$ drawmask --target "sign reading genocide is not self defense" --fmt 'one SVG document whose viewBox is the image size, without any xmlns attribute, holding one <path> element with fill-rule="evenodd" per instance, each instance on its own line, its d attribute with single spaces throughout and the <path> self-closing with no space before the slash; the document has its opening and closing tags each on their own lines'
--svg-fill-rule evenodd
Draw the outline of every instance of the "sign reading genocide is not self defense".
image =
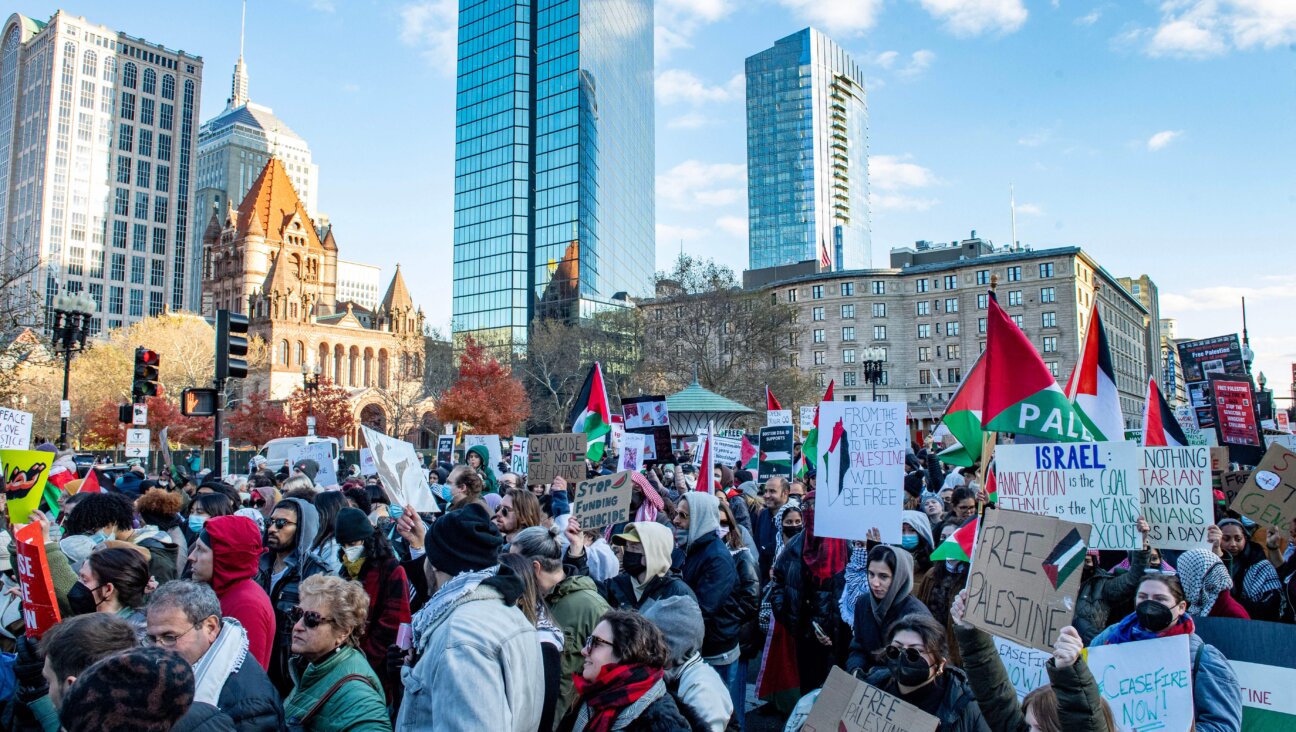
<svg viewBox="0 0 1296 732">
<path fill-rule="evenodd" d="M 556 477 L 561 476 L 572 483 L 582 480 L 586 474 L 585 466 L 587 445 L 587 436 L 583 433 L 556 433 L 532 435 L 528 438 L 527 461 L 528 465 L 526 475 L 528 485 L 550 485 Z"/>
</svg>

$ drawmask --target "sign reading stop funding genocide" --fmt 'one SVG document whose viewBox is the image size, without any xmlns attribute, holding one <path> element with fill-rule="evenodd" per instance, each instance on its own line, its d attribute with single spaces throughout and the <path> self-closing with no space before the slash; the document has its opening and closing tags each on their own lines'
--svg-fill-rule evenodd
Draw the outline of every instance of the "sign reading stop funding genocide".
<svg viewBox="0 0 1296 732">
<path fill-rule="evenodd" d="M 939 719 L 898 698 L 855 678 L 839 668 L 833 667 L 802 728 L 806 732 L 934 732 L 940 725 Z"/>
<path fill-rule="evenodd" d="M 909 441 L 905 425 L 907 406 L 904 402 L 821 402 L 818 443 L 819 459 L 817 471 L 818 490 L 815 532 L 817 536 L 864 540 L 869 529 L 878 528 L 883 543 L 901 544 L 901 514 L 903 507 L 904 460 Z"/>
<path fill-rule="evenodd" d="M 632 482 L 630 470 L 596 478 L 578 483 L 571 501 L 571 512 L 583 529 L 598 529 L 628 520 L 631 500 Z"/>
<path fill-rule="evenodd" d="M 1206 528 L 1214 522 L 1209 448 L 1202 446 L 1188 447 L 1141 447 L 1139 475 L 1142 514 L 1150 526 L 1149 542 L 1157 549 L 1183 550 L 1206 547 Z"/>
<path fill-rule="evenodd" d="M 999 508 L 1057 517 L 1094 526 L 1091 548 L 1133 550 L 1142 549 L 1142 539 L 1134 525 L 1140 515 L 1140 493 L 1136 468 L 1139 463 L 1138 445 L 1130 442 L 1113 441 L 1090 443 L 1001 445 L 994 449 Z"/>
</svg>

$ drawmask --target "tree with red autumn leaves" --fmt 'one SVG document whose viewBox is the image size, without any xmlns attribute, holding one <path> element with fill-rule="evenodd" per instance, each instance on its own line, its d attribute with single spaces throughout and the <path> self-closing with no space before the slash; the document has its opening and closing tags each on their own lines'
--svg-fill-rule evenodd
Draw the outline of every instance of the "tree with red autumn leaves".
<svg viewBox="0 0 1296 732">
<path fill-rule="evenodd" d="M 282 403 L 270 401 L 268 393 L 259 391 L 248 394 L 235 409 L 227 412 L 223 426 L 224 435 L 230 439 L 232 445 L 248 445 L 259 447 L 273 439 L 290 435 L 290 421 Z"/>
<path fill-rule="evenodd" d="M 169 428 L 167 436 L 170 442 L 191 446 L 203 445 L 212 442 L 213 422 L 211 418 L 183 416 L 177 404 L 162 396 L 147 398 L 148 418 L 146 427 L 151 430 L 151 437 L 155 441 L 162 428 Z M 86 426 L 80 437 L 81 446 L 88 448 L 108 448 L 125 442 L 125 430 L 134 426 L 119 422 L 118 402 L 112 400 L 103 402 L 87 415 Z"/>
<path fill-rule="evenodd" d="M 286 436 L 303 436 L 307 434 L 306 419 L 312 412 L 316 419 L 315 434 L 322 437 L 333 437 L 341 439 L 347 437 L 355 427 L 355 418 L 347 389 L 337 385 L 325 377 L 319 377 L 319 387 L 310 395 L 303 387 L 297 387 L 286 401 L 287 427 Z"/>
<path fill-rule="evenodd" d="M 461 357 L 457 379 L 452 386 L 443 393 L 437 407 L 437 416 L 443 423 L 454 422 L 466 423 L 474 434 L 514 435 L 529 415 L 530 409 L 525 389 L 521 382 L 512 376 L 510 369 L 488 353 L 485 347 L 468 335 L 464 341 L 464 351 Z"/>
</svg>

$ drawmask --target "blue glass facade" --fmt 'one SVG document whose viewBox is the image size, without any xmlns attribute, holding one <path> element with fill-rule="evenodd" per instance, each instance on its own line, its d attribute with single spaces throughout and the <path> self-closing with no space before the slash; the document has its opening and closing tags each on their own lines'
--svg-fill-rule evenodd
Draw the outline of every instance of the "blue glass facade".
<svg viewBox="0 0 1296 732">
<path fill-rule="evenodd" d="M 651 0 L 463 0 L 459 11 L 453 310 L 453 332 L 523 353 L 528 323 L 538 314 L 573 319 L 617 303 L 616 294 L 649 295 L 654 267 L 653 23 Z"/>
<path fill-rule="evenodd" d="M 818 259 L 834 270 L 867 268 L 871 262 L 868 174 L 867 109 L 862 69 L 834 41 L 811 27 L 776 42 L 774 46 L 746 59 L 747 144 L 749 211 L 749 268 L 756 269 Z"/>
</svg>

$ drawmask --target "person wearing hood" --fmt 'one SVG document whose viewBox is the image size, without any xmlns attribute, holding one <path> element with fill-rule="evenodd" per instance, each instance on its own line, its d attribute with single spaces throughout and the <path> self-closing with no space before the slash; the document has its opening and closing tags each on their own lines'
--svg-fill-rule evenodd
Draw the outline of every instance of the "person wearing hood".
<svg viewBox="0 0 1296 732">
<path fill-rule="evenodd" d="M 359 647 L 380 679 L 387 678 L 386 656 L 389 646 L 396 642 L 400 625 L 410 621 L 410 585 L 403 568 L 385 534 L 377 531 L 362 510 L 348 507 L 339 511 L 336 518 L 334 536 L 340 548 L 339 553 L 342 567 L 339 574 L 342 578 L 359 582 L 367 594 L 369 606 L 364 632 L 360 639 Z M 390 693 L 395 684 L 383 683 L 388 690 L 388 703 L 394 703 L 398 698 Z"/>
<path fill-rule="evenodd" d="M 1208 539 L 1215 554 L 1220 557 L 1232 579 L 1231 596 L 1238 601 L 1252 619 L 1270 621 L 1280 621 L 1283 612 L 1282 585 L 1275 567 L 1268 559 L 1262 546 L 1251 540 L 1251 531 L 1241 520 L 1226 517 L 1218 522 L 1218 529 L 1208 529 Z"/>
<path fill-rule="evenodd" d="M 612 609 L 639 609 L 649 602 L 668 597 L 694 594 L 689 586 L 677 575 L 672 572 L 672 551 L 674 542 L 671 530 L 656 521 L 637 521 L 627 525 L 625 531 L 612 537 L 613 543 L 623 548 L 621 572 L 606 582 L 596 582 L 597 587 Z M 566 559 L 574 573 L 588 573 L 585 549 L 582 543 L 573 543 L 568 547 Z"/>
<path fill-rule="evenodd" d="M 1208 617 L 1226 617 L 1250 619 L 1248 612 L 1231 594 L 1234 585 L 1234 581 L 1220 558 L 1208 549 L 1194 549 L 1183 552 L 1179 557 L 1177 571 L 1188 605 L 1188 613 L 1197 618 Z"/>
<path fill-rule="evenodd" d="M 488 494 L 498 493 L 498 481 L 494 470 L 490 463 L 490 455 L 487 447 L 483 445 L 474 445 L 465 452 L 465 464 L 477 473 L 481 478 L 484 486 L 483 493 Z"/>
<path fill-rule="evenodd" d="M 298 604 L 300 583 L 307 578 L 326 570 L 309 552 L 318 529 L 318 514 L 313 505 L 299 498 L 286 498 L 276 506 L 267 524 L 265 543 L 266 548 L 260 557 L 257 582 L 268 596 L 275 613 L 276 632 L 274 645 L 268 670 L 271 680 L 282 695 L 287 695 L 293 687 L 288 664 L 290 657 L 294 622 L 291 615 Z"/>
<path fill-rule="evenodd" d="M 261 550 L 261 533 L 249 518 L 236 516 L 222 516 L 207 520 L 195 541 L 189 559 L 193 579 L 210 585 L 219 600 L 221 616 L 236 619 L 246 636 L 251 655 L 264 671 L 269 669 L 275 640 L 276 620 L 274 609 L 266 592 L 256 581 Z"/>
<path fill-rule="evenodd" d="M 1135 525 L 1144 537 L 1144 550 L 1128 552 L 1129 572 L 1115 573 L 1102 569 L 1097 551 L 1086 556 L 1082 574 L 1081 587 L 1076 599 L 1073 625 L 1087 644 L 1107 625 L 1113 608 L 1129 607 L 1139 584 L 1147 570 L 1149 557 L 1147 542 L 1151 526 L 1141 517 Z"/>
<path fill-rule="evenodd" d="M 166 533 L 177 546 L 177 558 L 188 556 L 188 542 L 184 532 L 185 519 L 180 515 L 184 502 L 180 493 L 154 488 L 146 491 L 135 503 L 135 507 L 142 521 L 147 525 L 151 525 Z"/>
<path fill-rule="evenodd" d="M 729 691 L 715 670 L 703 661 L 700 650 L 705 635 L 700 608 L 691 596 L 677 596 L 659 600 L 647 606 L 641 614 L 661 629 L 671 655 L 665 671 L 666 687 L 694 731 L 724 732 L 734 714 L 735 708 Z"/>
<path fill-rule="evenodd" d="M 910 553 L 914 560 L 915 585 L 920 584 L 933 565 L 929 555 L 935 548 L 930 522 L 925 514 L 916 510 L 904 510 L 902 514 L 902 535 L 901 548 Z"/>
<path fill-rule="evenodd" d="M 487 511 L 472 503 L 440 517 L 428 527 L 424 543 L 427 580 L 434 593 L 412 620 L 413 649 L 399 671 L 405 689 L 395 728 L 407 731 L 435 729 L 452 732 L 537 732 L 543 712 L 543 666 L 537 630 L 517 606 L 525 585 L 510 568 L 497 566 L 497 555 L 504 542 Z M 393 645 L 388 657 L 405 661 L 405 653 Z"/>
<path fill-rule="evenodd" d="M 248 634 L 238 620 L 226 616 L 222 604 L 211 587 L 197 582 L 175 580 L 162 585 L 151 595 L 147 610 L 147 635 L 152 644 L 176 652 L 190 664 L 196 677 L 195 700 L 215 706 L 229 716 L 238 732 L 274 732 L 283 728 L 283 711 L 279 696 L 262 667 L 250 651 Z"/>
<path fill-rule="evenodd" d="M 178 546 L 167 533 L 149 525 L 134 529 L 135 507 L 132 499 L 119 493 L 93 493 L 80 500 L 70 514 L 64 525 L 64 535 L 89 535 L 95 544 L 112 539 L 135 544 L 149 553 L 149 572 L 158 583 L 177 578 Z"/>
<path fill-rule="evenodd" d="M 712 493 L 697 491 L 682 495 L 673 523 L 676 529 L 677 542 L 684 551 L 683 579 L 692 590 L 701 608 L 706 631 L 702 652 L 704 658 L 730 686 L 734 686 L 740 654 L 738 637 L 744 615 L 736 562 L 718 533 L 720 526 L 718 500 Z"/>
<path fill-rule="evenodd" d="M 853 608 L 845 608 L 853 613 L 852 638 L 845 670 L 862 678 L 866 677 L 879 662 L 875 654 L 889 643 L 887 628 L 901 618 L 914 614 L 931 617 L 929 610 L 911 594 L 913 583 L 913 558 L 907 551 L 887 545 L 877 545 L 865 555 L 859 548 L 855 550 L 846 569 L 846 588 L 841 596 L 844 604 L 852 594 L 856 597 Z M 941 630 L 940 635 L 944 638 L 943 627 L 937 626 Z"/>
<path fill-rule="evenodd" d="M 935 732 L 991 732 L 965 672 L 949 664 L 945 631 L 928 613 L 916 613 L 902 616 L 888 624 L 881 638 L 883 644 L 871 653 L 874 663 L 867 674 L 861 674 L 865 682 L 916 707 L 940 720 Z"/>
<path fill-rule="evenodd" d="M 120 493 L 132 501 L 142 494 L 141 483 L 146 479 L 146 471 L 142 464 L 137 461 L 132 461 L 127 472 L 117 478 L 112 486 Z"/>
</svg>

